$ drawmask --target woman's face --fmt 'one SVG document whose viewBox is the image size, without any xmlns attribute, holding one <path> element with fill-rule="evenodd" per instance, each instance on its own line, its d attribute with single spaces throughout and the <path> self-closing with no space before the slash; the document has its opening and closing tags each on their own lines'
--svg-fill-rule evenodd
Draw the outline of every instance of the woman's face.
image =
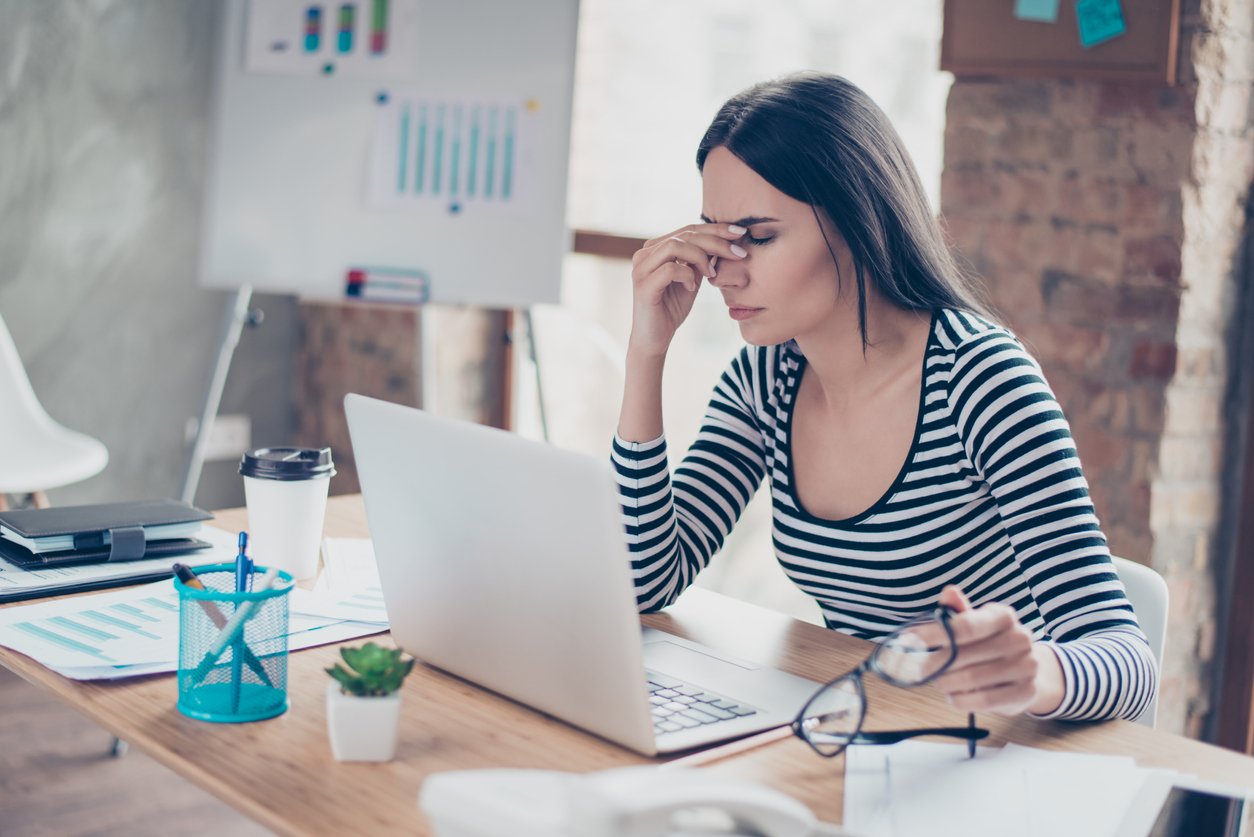
<svg viewBox="0 0 1254 837">
<path fill-rule="evenodd" d="M 846 306 L 839 293 L 840 284 L 832 253 L 839 259 L 844 277 L 853 278 L 847 246 L 828 221 L 826 241 L 811 205 L 793 199 L 776 189 L 724 147 L 716 147 L 708 154 L 703 169 L 703 217 L 707 222 L 740 224 L 749 230 L 737 243 L 749 253 L 744 259 L 719 259 L 711 284 L 719 289 L 747 344 L 771 345 L 799 338 L 842 321 L 832 315 Z"/>
</svg>

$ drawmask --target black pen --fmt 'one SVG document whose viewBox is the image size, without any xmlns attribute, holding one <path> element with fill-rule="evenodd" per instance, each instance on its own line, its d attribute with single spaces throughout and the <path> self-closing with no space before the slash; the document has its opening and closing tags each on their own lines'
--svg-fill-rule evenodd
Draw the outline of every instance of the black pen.
<svg viewBox="0 0 1254 837">
<path fill-rule="evenodd" d="M 191 588 L 203 591 L 207 590 L 202 581 L 198 578 L 190 567 L 180 563 L 174 563 L 172 569 L 182 583 Z M 275 688 L 273 683 L 261 662 L 247 646 L 243 646 L 243 660 L 259 677 L 268 687 Z M 223 628 L 227 620 L 215 603 L 203 600 L 197 600 L 202 609 L 218 629 Z"/>
</svg>

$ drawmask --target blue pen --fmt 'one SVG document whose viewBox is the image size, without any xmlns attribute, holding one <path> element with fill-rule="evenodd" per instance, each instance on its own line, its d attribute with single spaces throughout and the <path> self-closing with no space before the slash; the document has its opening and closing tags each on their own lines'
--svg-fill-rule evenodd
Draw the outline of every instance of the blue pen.
<svg viewBox="0 0 1254 837">
<path fill-rule="evenodd" d="M 248 537 L 246 532 L 240 531 L 238 538 L 238 553 L 236 558 L 235 575 L 235 593 L 242 593 L 247 591 L 249 577 L 251 573 L 250 561 L 246 554 L 246 550 Z"/>
<path fill-rule="evenodd" d="M 246 532 L 240 531 L 238 539 L 238 550 L 235 569 L 235 590 L 237 594 L 245 593 L 250 586 L 251 572 L 250 560 L 246 554 L 248 537 Z M 242 658 L 245 645 L 242 632 L 233 639 L 232 672 L 232 712 L 239 712 L 240 690 L 242 671 Z M 235 609 L 236 615 L 244 608 L 243 603 L 237 603 Z"/>
</svg>

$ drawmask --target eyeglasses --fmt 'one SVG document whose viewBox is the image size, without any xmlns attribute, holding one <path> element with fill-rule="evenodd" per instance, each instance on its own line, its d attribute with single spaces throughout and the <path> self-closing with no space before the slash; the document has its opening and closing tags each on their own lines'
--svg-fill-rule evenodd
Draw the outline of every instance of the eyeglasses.
<svg viewBox="0 0 1254 837">
<path fill-rule="evenodd" d="M 862 676 L 869 670 L 891 685 L 908 689 L 923 685 L 944 673 L 956 659 L 958 651 L 950 621 L 952 609 L 942 606 L 926 616 L 905 625 L 881 641 L 871 655 L 856 668 L 832 680 L 815 693 L 800 711 L 792 726 L 794 734 L 806 741 L 818 755 L 830 758 L 840 754 L 850 744 L 891 744 L 913 737 L 931 735 L 966 739 L 970 758 L 975 758 L 976 741 L 988 737 L 989 730 L 976 727 L 974 713 L 969 713 L 967 727 L 862 732 L 867 704 Z"/>
</svg>

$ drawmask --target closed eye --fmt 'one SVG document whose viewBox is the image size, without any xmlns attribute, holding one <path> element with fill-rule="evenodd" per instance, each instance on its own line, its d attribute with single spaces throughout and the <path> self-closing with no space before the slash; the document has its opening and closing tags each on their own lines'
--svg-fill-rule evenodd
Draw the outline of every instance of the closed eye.
<svg viewBox="0 0 1254 837">
<path fill-rule="evenodd" d="M 769 243 L 775 236 L 769 236 L 758 238 L 748 234 L 746 234 L 743 239 L 749 244 L 755 246 L 760 246 Z"/>
</svg>

